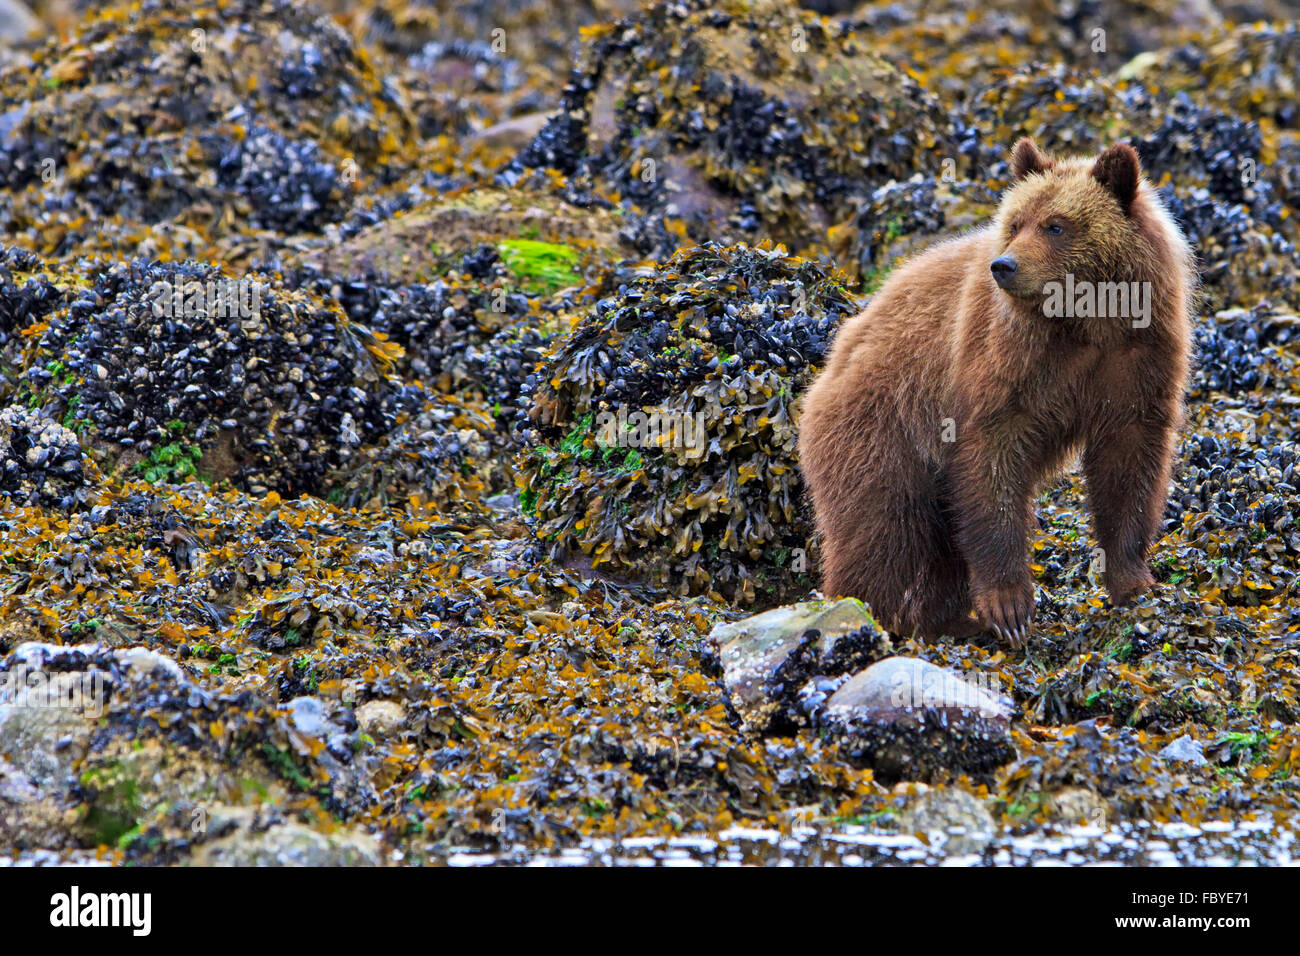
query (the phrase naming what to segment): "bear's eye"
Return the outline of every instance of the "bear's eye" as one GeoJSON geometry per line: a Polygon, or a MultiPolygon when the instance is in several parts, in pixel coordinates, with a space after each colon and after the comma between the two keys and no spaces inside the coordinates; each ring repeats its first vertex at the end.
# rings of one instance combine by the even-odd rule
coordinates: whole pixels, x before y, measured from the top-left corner
{"type": "Polygon", "coordinates": [[[1062,234],[1064,230],[1062,225],[1060,222],[1052,221],[1045,224],[1043,228],[1050,235],[1056,236],[1062,234]]]}

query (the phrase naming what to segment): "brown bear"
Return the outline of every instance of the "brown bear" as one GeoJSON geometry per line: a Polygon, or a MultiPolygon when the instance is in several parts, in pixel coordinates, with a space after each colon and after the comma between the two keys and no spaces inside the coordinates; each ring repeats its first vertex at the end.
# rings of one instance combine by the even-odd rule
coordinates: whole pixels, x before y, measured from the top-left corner
{"type": "Polygon", "coordinates": [[[1080,451],[1108,594],[1118,606],[1155,583],[1145,560],[1167,498],[1188,365],[1195,276],[1191,250],[1142,172],[1137,154],[1127,145],[1114,145],[1095,158],[1049,158],[1023,138],[1011,152],[1012,181],[991,224],[934,246],[896,270],[863,312],[845,323],[834,342],[826,367],[804,398],[798,445],[821,542],[823,591],[829,596],[854,596],[865,600],[884,625],[897,632],[967,637],[987,627],[1017,647],[1024,642],[1034,610],[1034,584],[1026,559],[1036,486],[1080,451]]]}

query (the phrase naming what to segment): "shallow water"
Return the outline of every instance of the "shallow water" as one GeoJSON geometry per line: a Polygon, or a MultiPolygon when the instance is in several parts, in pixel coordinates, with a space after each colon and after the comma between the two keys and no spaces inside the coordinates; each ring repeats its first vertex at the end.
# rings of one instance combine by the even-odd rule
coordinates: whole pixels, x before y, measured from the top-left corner
{"type": "Polygon", "coordinates": [[[1184,824],[1127,824],[1103,828],[1082,826],[1018,835],[1007,833],[994,836],[981,851],[971,852],[971,845],[985,842],[958,830],[934,835],[928,844],[917,835],[889,833],[858,825],[826,830],[809,827],[786,835],[772,830],[737,828],[724,832],[719,839],[698,838],[599,840],[544,856],[523,851],[500,853],[453,852],[445,861],[452,866],[518,865],[547,866],[691,866],[724,865],[796,866],[809,865],[880,866],[934,865],[949,866],[1168,866],[1295,865],[1300,862],[1293,854],[1296,836],[1293,828],[1267,820],[1246,822],[1211,822],[1196,826],[1184,824]]]}

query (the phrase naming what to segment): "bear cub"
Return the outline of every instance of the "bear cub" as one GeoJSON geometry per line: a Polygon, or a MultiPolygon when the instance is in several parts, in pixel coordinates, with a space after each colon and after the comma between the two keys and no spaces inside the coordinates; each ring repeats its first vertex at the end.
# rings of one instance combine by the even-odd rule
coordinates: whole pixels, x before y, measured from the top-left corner
{"type": "Polygon", "coordinates": [[[827,596],[861,597],[886,627],[897,632],[966,637],[987,628],[1018,647],[1029,633],[1035,593],[1026,555],[1037,486],[1079,452],[1108,594],[1118,607],[1155,583],[1145,560],[1166,503],[1188,369],[1195,274],[1189,247],[1143,173],[1136,152],[1115,144],[1094,158],[1051,158],[1025,138],[1012,149],[1012,181],[991,224],[932,247],[896,270],[863,312],[845,323],[834,342],[826,367],[805,396],[799,431],[799,453],[822,547],[822,587],[827,596]]]}

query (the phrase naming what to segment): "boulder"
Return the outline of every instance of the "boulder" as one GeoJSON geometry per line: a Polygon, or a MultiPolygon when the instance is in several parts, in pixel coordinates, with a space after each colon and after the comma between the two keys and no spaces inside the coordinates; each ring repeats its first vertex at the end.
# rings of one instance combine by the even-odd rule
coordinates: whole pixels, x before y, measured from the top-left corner
{"type": "Polygon", "coordinates": [[[999,696],[925,660],[894,656],[875,664],[846,681],[815,714],[819,722],[841,736],[841,750],[850,761],[873,768],[878,780],[931,780],[962,773],[984,776],[1016,755],[1009,736],[1010,706],[999,696]]]}
{"type": "Polygon", "coordinates": [[[788,721],[801,722],[796,715],[795,694],[810,677],[842,675],[889,651],[889,636],[880,630],[859,600],[843,599],[834,602],[818,601],[779,607],[739,621],[714,627],[707,640],[717,651],[729,702],[741,718],[747,730],[761,732],[788,721]]]}

